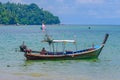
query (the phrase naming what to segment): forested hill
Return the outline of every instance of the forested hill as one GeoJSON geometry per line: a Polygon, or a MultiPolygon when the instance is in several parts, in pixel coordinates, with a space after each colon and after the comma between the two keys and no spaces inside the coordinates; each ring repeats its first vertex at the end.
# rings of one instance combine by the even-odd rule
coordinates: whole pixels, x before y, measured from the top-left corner
{"type": "Polygon", "coordinates": [[[21,3],[15,4],[17,3],[12,3],[8,2],[3,4],[3,3],[0,2],[0,24],[5,24],[10,25],[8,24],[12,25],[10,24],[16,24],[31,25],[39,25],[43,22],[46,24],[59,24],[60,22],[59,18],[58,17],[53,15],[53,14],[48,11],[42,9],[42,8],[40,9],[37,5],[33,3],[29,5],[25,4],[19,4],[21,3]]]}

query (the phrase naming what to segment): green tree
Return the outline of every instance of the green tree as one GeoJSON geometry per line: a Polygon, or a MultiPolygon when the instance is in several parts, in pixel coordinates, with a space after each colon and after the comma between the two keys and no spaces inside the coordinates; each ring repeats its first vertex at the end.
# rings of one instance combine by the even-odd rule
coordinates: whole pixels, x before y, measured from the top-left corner
{"type": "Polygon", "coordinates": [[[53,14],[48,11],[44,11],[42,7],[41,10],[37,5],[33,3],[29,5],[23,4],[17,3],[19,4],[13,3],[8,2],[3,4],[0,2],[0,24],[18,24],[16,23],[23,24],[34,25],[38,25],[42,24],[43,20],[46,24],[59,24],[60,22],[59,18],[58,17],[53,15],[53,14]]]}

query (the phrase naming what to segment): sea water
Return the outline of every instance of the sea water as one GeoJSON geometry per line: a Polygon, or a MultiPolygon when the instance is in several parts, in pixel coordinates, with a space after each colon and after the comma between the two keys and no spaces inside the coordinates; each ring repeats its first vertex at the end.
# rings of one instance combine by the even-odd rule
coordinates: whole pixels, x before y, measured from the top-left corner
{"type": "MultiPolygon", "coordinates": [[[[46,33],[41,31],[40,27],[42,27],[40,25],[28,26],[7,26],[1,25],[0,28],[0,80],[51,80],[119,80],[120,78],[119,73],[120,75],[120,26],[114,25],[104,25],[106,26],[100,25],[72,25],[48,25],[46,26],[47,30],[47,33],[54,39],[71,39],[69,40],[74,39],[77,41],[77,48],[80,49],[84,49],[90,47],[94,44],[95,45],[100,45],[104,39],[104,35],[107,33],[110,35],[109,38],[98,59],[82,60],[74,60],[44,61],[39,61],[41,60],[33,61],[27,61],[25,57],[24,58],[24,53],[20,52],[19,51],[19,47],[22,43],[24,41],[27,46],[28,47],[33,50],[41,50],[43,46],[47,48],[45,49],[49,49],[49,47],[47,43],[41,43],[44,37],[43,37],[46,33]]],[[[66,43],[68,48],[69,49],[73,49],[73,46],[66,43]]],[[[59,49],[61,49],[60,46],[59,49]]]]}

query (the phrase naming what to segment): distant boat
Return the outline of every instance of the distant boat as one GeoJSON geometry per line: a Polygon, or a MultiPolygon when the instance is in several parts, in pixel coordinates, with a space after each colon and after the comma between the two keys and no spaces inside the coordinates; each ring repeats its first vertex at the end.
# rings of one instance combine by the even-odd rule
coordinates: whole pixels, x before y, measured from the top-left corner
{"type": "Polygon", "coordinates": [[[91,29],[91,27],[88,27],[88,29],[91,29]]]}
{"type": "Polygon", "coordinates": [[[18,24],[17,22],[16,26],[20,26],[19,22],[18,24]]]}
{"type": "Polygon", "coordinates": [[[41,42],[46,42],[50,45],[50,49],[52,45],[52,51],[44,51],[44,55],[42,52],[43,51],[35,51],[29,50],[25,47],[24,47],[25,45],[20,46],[20,50],[25,53],[26,54],[24,54],[27,60],[70,60],[85,59],[98,58],[98,57],[100,54],[109,36],[109,34],[106,34],[104,39],[101,45],[96,45],[86,49],[81,50],[77,50],[76,45],[76,41],[74,40],[55,40],[50,38],[49,35],[46,35],[46,38],[41,42]],[[76,49],[75,51],[71,50],[72,51],[66,51],[65,44],[64,43],[75,43],[75,47],[76,49]],[[56,50],[55,51],[55,47],[56,49],[55,44],[59,44],[57,43],[62,43],[64,44],[63,46],[63,50],[59,52],[56,50]]]}

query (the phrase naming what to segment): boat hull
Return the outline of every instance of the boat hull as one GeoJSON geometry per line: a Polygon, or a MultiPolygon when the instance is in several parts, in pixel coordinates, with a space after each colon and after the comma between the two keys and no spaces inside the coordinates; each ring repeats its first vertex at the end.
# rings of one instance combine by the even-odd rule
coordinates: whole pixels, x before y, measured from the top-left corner
{"type": "Polygon", "coordinates": [[[25,53],[25,56],[27,60],[74,60],[81,59],[85,59],[98,58],[99,55],[103,47],[102,45],[99,49],[95,49],[87,51],[76,53],[69,54],[59,55],[43,55],[32,53],[25,53]]]}

